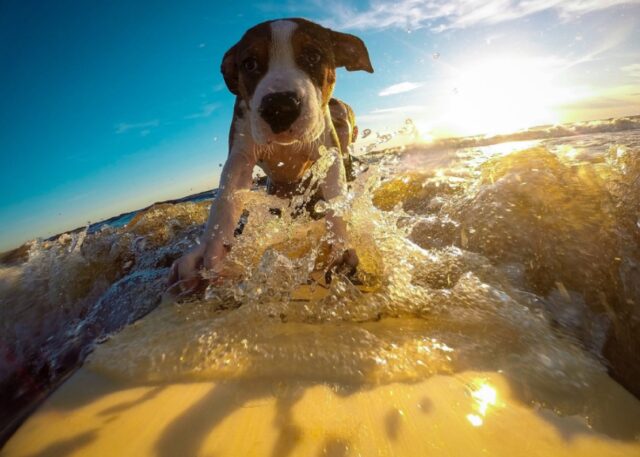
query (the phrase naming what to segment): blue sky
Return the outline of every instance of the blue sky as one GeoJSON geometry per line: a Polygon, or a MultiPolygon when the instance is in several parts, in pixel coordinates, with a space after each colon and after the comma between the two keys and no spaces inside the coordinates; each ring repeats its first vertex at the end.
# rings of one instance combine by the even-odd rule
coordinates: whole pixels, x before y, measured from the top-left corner
{"type": "Polygon", "coordinates": [[[525,2],[503,0],[365,1],[256,2],[166,1],[3,1],[0,5],[0,142],[2,173],[0,184],[0,252],[35,237],[46,236],[162,200],[215,187],[224,160],[233,99],[224,86],[218,69],[222,55],[249,27],[267,19],[300,15],[365,39],[376,73],[339,71],[336,95],[355,106],[361,129],[395,127],[407,117],[414,118],[424,138],[505,130],[537,123],[581,120],[640,113],[640,6],[637,1],[611,0],[540,0],[525,2]]]}

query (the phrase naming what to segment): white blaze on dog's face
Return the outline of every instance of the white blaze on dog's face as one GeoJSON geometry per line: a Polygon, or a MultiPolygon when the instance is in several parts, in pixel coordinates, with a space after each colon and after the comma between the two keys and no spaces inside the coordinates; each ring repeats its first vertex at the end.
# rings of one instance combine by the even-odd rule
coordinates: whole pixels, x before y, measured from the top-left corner
{"type": "Polygon", "coordinates": [[[314,85],[309,76],[296,63],[293,48],[292,38],[298,24],[292,21],[281,20],[270,23],[271,39],[269,54],[269,68],[257,86],[250,103],[250,107],[257,107],[250,112],[250,123],[254,140],[257,144],[268,144],[273,142],[281,144],[289,144],[297,141],[308,142],[315,140],[325,129],[322,105],[322,88],[314,85]]]}
{"type": "Polygon", "coordinates": [[[352,35],[335,32],[303,19],[285,19],[262,23],[249,30],[240,41],[225,54],[221,68],[227,87],[243,101],[244,111],[236,112],[236,116],[246,116],[250,123],[252,137],[257,144],[309,142],[318,138],[325,129],[325,115],[335,82],[335,68],[341,66],[351,71],[358,70],[373,71],[366,48],[360,39],[352,35]]]}

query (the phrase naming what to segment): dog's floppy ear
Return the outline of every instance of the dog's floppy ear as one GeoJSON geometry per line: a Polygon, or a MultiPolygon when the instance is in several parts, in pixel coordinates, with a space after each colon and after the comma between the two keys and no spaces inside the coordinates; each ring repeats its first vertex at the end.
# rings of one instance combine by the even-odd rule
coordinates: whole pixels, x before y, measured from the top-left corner
{"type": "Polygon", "coordinates": [[[331,31],[331,40],[336,63],[336,67],[344,67],[349,71],[363,70],[372,73],[374,71],[369,58],[368,51],[363,41],[359,38],[353,35],[334,31],[331,31]]]}
{"type": "Polygon", "coordinates": [[[230,92],[235,95],[239,95],[238,85],[239,85],[238,69],[236,63],[236,50],[237,46],[233,45],[225,54],[222,61],[221,67],[221,71],[225,82],[230,92]]]}

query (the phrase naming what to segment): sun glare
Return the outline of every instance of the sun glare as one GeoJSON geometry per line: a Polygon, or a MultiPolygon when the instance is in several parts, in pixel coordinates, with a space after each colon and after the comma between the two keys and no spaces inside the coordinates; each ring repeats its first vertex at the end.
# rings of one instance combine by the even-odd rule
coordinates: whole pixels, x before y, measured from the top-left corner
{"type": "Polygon", "coordinates": [[[553,79],[552,65],[544,61],[513,58],[503,58],[498,60],[485,61],[456,68],[457,76],[450,82],[453,86],[447,116],[447,120],[453,130],[462,135],[505,133],[536,125],[560,122],[556,107],[572,95],[555,85],[553,79]]]}
{"type": "Polygon", "coordinates": [[[466,415],[466,418],[473,427],[481,427],[484,423],[484,419],[487,414],[489,407],[493,407],[497,405],[497,390],[487,382],[481,379],[477,379],[470,388],[470,394],[473,400],[473,412],[466,415]]]}

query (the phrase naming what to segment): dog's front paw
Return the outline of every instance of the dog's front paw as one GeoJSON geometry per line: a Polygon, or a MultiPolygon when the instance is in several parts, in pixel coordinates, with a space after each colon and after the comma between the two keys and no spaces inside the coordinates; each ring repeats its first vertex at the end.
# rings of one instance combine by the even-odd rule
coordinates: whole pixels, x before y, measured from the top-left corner
{"type": "Polygon", "coordinates": [[[337,255],[335,259],[330,263],[325,275],[325,283],[330,284],[332,280],[332,274],[335,273],[344,275],[348,277],[353,277],[355,274],[359,263],[359,259],[354,249],[345,249],[342,253],[337,255]]]}

